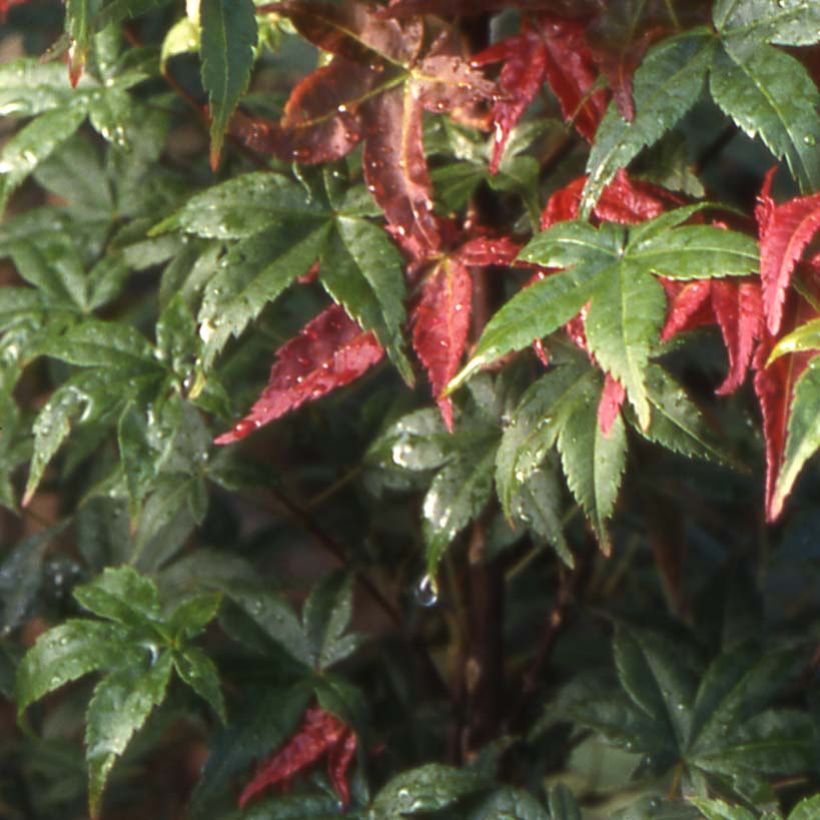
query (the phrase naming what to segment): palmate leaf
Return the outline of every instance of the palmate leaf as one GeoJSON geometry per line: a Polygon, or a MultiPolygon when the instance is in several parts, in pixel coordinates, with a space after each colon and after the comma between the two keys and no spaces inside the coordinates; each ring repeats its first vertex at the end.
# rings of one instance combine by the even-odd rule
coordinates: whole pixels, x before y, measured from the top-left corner
{"type": "Polygon", "coordinates": [[[493,105],[494,137],[490,169],[494,174],[498,171],[510,134],[546,80],[557,97],[565,119],[571,120],[578,131],[587,139],[592,139],[606,107],[606,95],[602,90],[593,91],[596,73],[589,47],[584,37],[584,26],[575,21],[541,15],[532,23],[525,22],[520,33],[493,45],[473,57],[472,64],[483,65],[503,61],[498,84],[504,95],[493,105]]]}
{"type": "Polygon", "coordinates": [[[495,480],[503,510],[509,519],[512,515],[512,500],[517,487],[528,479],[540,465],[557,440],[558,435],[578,402],[587,380],[596,378],[593,371],[581,361],[572,363],[560,364],[532,384],[523,395],[503,433],[496,457],[495,480]]]}
{"type": "Polygon", "coordinates": [[[253,0],[202,0],[200,7],[200,51],[202,62],[202,81],[209,98],[211,119],[211,138],[210,161],[214,171],[218,166],[225,133],[230,118],[249,82],[254,59],[254,50],[257,40],[257,25],[253,0]]]}
{"type": "Polygon", "coordinates": [[[605,700],[569,694],[568,712],[574,720],[604,733],[610,740],[631,749],[652,754],[659,775],[664,768],[682,764],[683,775],[695,793],[702,793],[713,780],[725,787],[731,783],[742,795],[745,781],[759,783],[761,774],[798,773],[812,767],[815,757],[816,729],[807,713],[766,708],[799,671],[805,660],[805,652],[792,648],[777,648],[764,655],[749,643],[717,656],[704,672],[688,644],[653,631],[619,625],[614,641],[615,666],[627,700],[614,695],[605,700]]]}
{"type": "MultiPolygon", "coordinates": [[[[193,196],[179,211],[151,229],[154,235],[177,229],[205,238],[236,239],[219,261],[216,273],[206,285],[198,317],[204,365],[207,369],[232,336],[238,336],[268,303],[275,300],[299,276],[307,272],[315,261],[321,261],[322,283],[331,296],[365,329],[373,331],[406,381],[412,383],[413,374],[403,350],[401,329],[405,316],[403,300],[405,285],[400,255],[382,229],[367,220],[373,205],[366,191],[352,189],[331,206],[316,196],[306,199],[304,187],[283,176],[251,172],[193,196]]],[[[333,185],[328,181],[328,194],[333,200],[333,185]]]]}
{"type": "Polygon", "coordinates": [[[72,619],[42,634],[22,660],[17,671],[17,701],[20,714],[32,703],[51,691],[90,672],[100,670],[106,673],[96,686],[86,714],[86,756],[89,778],[89,806],[91,817],[98,817],[102,792],[115,761],[124,752],[134,733],[141,728],[153,710],[164,698],[172,669],[176,666],[182,679],[211,704],[220,716],[224,716],[224,707],[219,689],[219,678],[211,660],[187,643],[185,628],[195,635],[216,612],[211,599],[208,604],[178,608],[168,621],[162,613],[156,585],[129,566],[106,569],[102,575],[75,590],[75,596],[82,605],[110,620],[102,621],[72,619]]]}
{"type": "Polygon", "coordinates": [[[564,269],[545,277],[517,294],[492,317],[481,337],[471,360],[447,389],[453,390],[479,368],[511,351],[518,350],[558,329],[588,303],[586,339],[591,353],[623,385],[644,429],[651,417],[645,384],[645,370],[664,318],[665,298],[653,274],[682,279],[740,275],[756,270],[757,256],[754,240],[744,235],[709,226],[673,227],[692,213],[692,208],[682,208],[628,229],[605,222],[597,229],[584,222],[561,222],[535,236],[520,257],[545,267],[564,269]]]}

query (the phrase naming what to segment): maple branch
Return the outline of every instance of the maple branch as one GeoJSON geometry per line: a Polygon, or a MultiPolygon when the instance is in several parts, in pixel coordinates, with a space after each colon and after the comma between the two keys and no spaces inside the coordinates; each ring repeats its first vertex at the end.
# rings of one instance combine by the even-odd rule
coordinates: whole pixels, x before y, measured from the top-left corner
{"type": "Polygon", "coordinates": [[[570,621],[570,612],[576,599],[576,595],[582,582],[588,577],[588,562],[582,559],[581,555],[576,555],[576,567],[570,571],[561,570],[561,579],[554,603],[545,617],[539,642],[531,664],[523,676],[520,695],[517,703],[511,713],[508,725],[513,729],[520,727],[531,700],[538,688],[538,683],[548,663],[558,638],[570,621]]]}

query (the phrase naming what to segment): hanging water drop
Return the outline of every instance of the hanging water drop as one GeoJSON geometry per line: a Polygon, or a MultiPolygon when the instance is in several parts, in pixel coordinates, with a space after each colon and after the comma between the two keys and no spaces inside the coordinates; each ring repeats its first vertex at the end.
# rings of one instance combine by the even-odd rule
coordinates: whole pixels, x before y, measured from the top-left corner
{"type": "Polygon", "coordinates": [[[415,597],[419,604],[424,607],[433,607],[438,601],[438,586],[436,581],[429,574],[425,574],[417,585],[415,591],[415,597]]]}

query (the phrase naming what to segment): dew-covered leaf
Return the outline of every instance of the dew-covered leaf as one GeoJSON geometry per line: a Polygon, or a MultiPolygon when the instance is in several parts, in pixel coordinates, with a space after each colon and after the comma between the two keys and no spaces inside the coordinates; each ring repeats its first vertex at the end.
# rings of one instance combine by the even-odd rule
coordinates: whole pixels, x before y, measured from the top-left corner
{"type": "Polygon", "coordinates": [[[42,578],[42,563],[47,548],[55,537],[66,527],[68,522],[61,522],[25,538],[6,553],[0,566],[0,598],[2,605],[0,612],[0,636],[5,636],[18,627],[29,614],[30,607],[41,586],[42,578]]]}
{"type": "Polygon", "coordinates": [[[392,778],[378,793],[373,802],[371,812],[373,820],[387,820],[394,817],[440,810],[449,806],[464,797],[479,791],[486,786],[486,781],[479,775],[468,770],[461,770],[435,763],[431,763],[402,773],[392,778]]]}
{"type": "Polygon", "coordinates": [[[442,261],[432,269],[422,285],[421,297],[413,312],[413,347],[427,370],[432,388],[447,428],[453,430],[453,412],[452,401],[447,397],[440,397],[441,392],[457,371],[465,349],[468,335],[472,303],[472,278],[467,268],[459,262],[451,259],[442,261]]]}
{"type": "Polygon", "coordinates": [[[118,625],[88,620],[70,619],[42,634],[24,657],[17,669],[17,713],[22,713],[30,704],[63,685],[93,671],[113,667],[133,656],[129,650],[126,632],[118,625]]]}
{"type": "Polygon", "coordinates": [[[225,591],[227,596],[245,611],[253,620],[270,638],[281,646],[294,658],[307,666],[313,665],[312,649],[304,628],[288,603],[283,597],[275,593],[242,586],[229,586],[225,591]]]}
{"type": "Polygon", "coordinates": [[[372,332],[363,331],[338,305],[332,305],[308,323],[297,336],[284,344],[277,352],[277,358],[271,370],[268,384],[247,415],[230,431],[221,435],[215,440],[217,444],[231,443],[244,437],[259,427],[276,419],[307,401],[317,399],[357,378],[382,358],[384,352],[372,332]]]}
{"type": "Polygon", "coordinates": [[[238,242],[219,261],[216,274],[206,285],[198,317],[200,337],[204,343],[203,363],[207,369],[232,335],[237,337],[266,305],[273,301],[299,276],[305,273],[319,255],[328,235],[327,223],[309,220],[301,217],[279,219],[277,225],[238,242]]]}
{"type": "Polygon", "coordinates": [[[759,48],[761,43],[769,42],[785,45],[809,45],[820,38],[820,10],[812,0],[723,0],[717,0],[712,13],[715,25],[724,37],[752,49],[759,48]]]}
{"type": "Polygon", "coordinates": [[[79,107],[74,108],[58,108],[41,114],[25,126],[7,141],[0,152],[0,214],[4,210],[9,198],[13,192],[39,164],[47,158],[66,140],[73,135],[85,117],[85,112],[79,107]]]}
{"type": "Polygon", "coordinates": [[[320,203],[308,198],[305,189],[285,176],[275,173],[254,172],[236,176],[220,184],[210,187],[191,197],[182,208],[155,226],[149,234],[153,236],[172,230],[178,230],[206,238],[223,239],[241,239],[271,228],[283,218],[321,218],[325,213],[320,203]]]}
{"type": "Polygon", "coordinates": [[[121,756],[135,732],[141,728],[154,708],[164,699],[172,668],[171,652],[162,652],[147,670],[136,665],[106,676],[96,687],[88,708],[85,738],[86,746],[86,759],[89,771],[89,810],[92,818],[98,817],[103,789],[116,759],[121,756]]]}
{"type": "Polygon", "coordinates": [[[155,583],[139,573],[130,566],[114,568],[106,568],[103,573],[89,583],[75,588],[73,593],[78,602],[86,609],[99,616],[133,628],[138,628],[159,620],[160,614],[159,596],[155,583]]]}
{"type": "Polygon", "coordinates": [[[405,354],[401,328],[406,317],[404,305],[405,281],[401,257],[382,229],[363,219],[341,216],[336,219],[336,230],[330,234],[322,252],[320,270],[321,281],[334,300],[343,306],[349,315],[359,323],[363,329],[373,331],[406,382],[412,384],[414,380],[412,368],[405,354]]]}

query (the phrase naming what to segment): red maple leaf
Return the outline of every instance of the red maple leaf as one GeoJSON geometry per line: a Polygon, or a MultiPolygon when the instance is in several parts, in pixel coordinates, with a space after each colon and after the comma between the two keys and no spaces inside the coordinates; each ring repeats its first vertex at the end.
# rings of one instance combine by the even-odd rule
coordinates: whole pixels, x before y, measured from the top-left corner
{"type": "Polygon", "coordinates": [[[576,21],[548,15],[540,15],[533,19],[525,19],[520,33],[489,47],[472,58],[473,65],[485,65],[503,61],[499,79],[500,96],[493,106],[494,142],[491,171],[497,171],[509,135],[544,83],[548,84],[556,96],[565,119],[571,120],[580,134],[591,141],[608,104],[604,90],[591,91],[598,75],[584,33],[584,25],[576,21]]]}
{"type": "Polygon", "coordinates": [[[307,709],[302,724],[295,734],[285,744],[257,769],[256,773],[240,794],[238,804],[241,809],[255,796],[271,786],[277,785],[286,790],[295,776],[316,764],[323,756],[327,756],[328,775],[344,807],[349,803],[349,787],[347,781],[347,772],[356,750],[357,740],[355,733],[343,722],[332,714],[318,707],[307,709]]]}
{"type": "MultiPolygon", "coordinates": [[[[457,371],[466,346],[470,322],[472,294],[472,277],[464,264],[454,259],[445,259],[434,266],[423,282],[420,299],[412,314],[413,330],[412,340],[414,349],[427,370],[434,393],[437,398],[457,371]]],[[[437,402],[448,430],[453,429],[453,413],[452,402],[449,397],[438,397],[437,402]]]]}
{"type": "Polygon", "coordinates": [[[604,435],[608,435],[619,414],[626,397],[625,389],[622,384],[609,373],[606,373],[604,385],[599,402],[597,413],[598,426],[604,435]]]}
{"type": "Polygon", "coordinates": [[[443,256],[430,267],[422,283],[420,297],[412,312],[413,347],[427,371],[433,391],[447,428],[453,430],[453,408],[451,398],[439,396],[457,371],[467,345],[472,309],[473,280],[470,269],[498,265],[511,265],[521,248],[507,237],[495,238],[483,235],[466,238],[446,222],[441,224],[448,240],[457,246],[449,255],[443,256]]]}
{"type": "Polygon", "coordinates": [[[763,303],[768,330],[772,335],[776,335],[780,329],[786,292],[794,269],[803,252],[820,228],[820,193],[796,198],[777,206],[770,196],[771,184],[776,168],[772,168],[766,175],[756,210],[760,236],[761,279],[763,294],[763,303]]]}
{"type": "MultiPolygon", "coordinates": [[[[612,180],[604,189],[593,209],[593,216],[600,221],[609,221],[624,224],[635,224],[657,217],[666,210],[684,205],[686,201],[683,197],[655,184],[631,178],[624,169],[620,169],[612,180]]],[[[581,194],[587,180],[587,176],[580,176],[551,195],[541,214],[540,227],[544,230],[556,223],[577,218],[579,212],[581,194]]]]}
{"type": "Polygon", "coordinates": [[[761,338],[763,331],[763,313],[760,286],[755,280],[739,280],[710,279],[693,281],[682,285],[676,282],[665,282],[669,304],[666,323],[660,337],[664,342],[683,330],[690,330],[705,324],[718,323],[729,360],[729,370],[723,382],[716,390],[717,395],[725,395],[735,391],[743,384],[752,358],[755,342],[761,338]]]}
{"type": "Polygon", "coordinates": [[[384,352],[373,333],[362,330],[339,305],[334,304],[310,321],[297,335],[279,348],[267,385],[247,415],[231,430],[214,439],[216,444],[227,444],[240,440],[256,429],[282,416],[309,400],[315,400],[356,379],[383,357],[384,352]]]}

